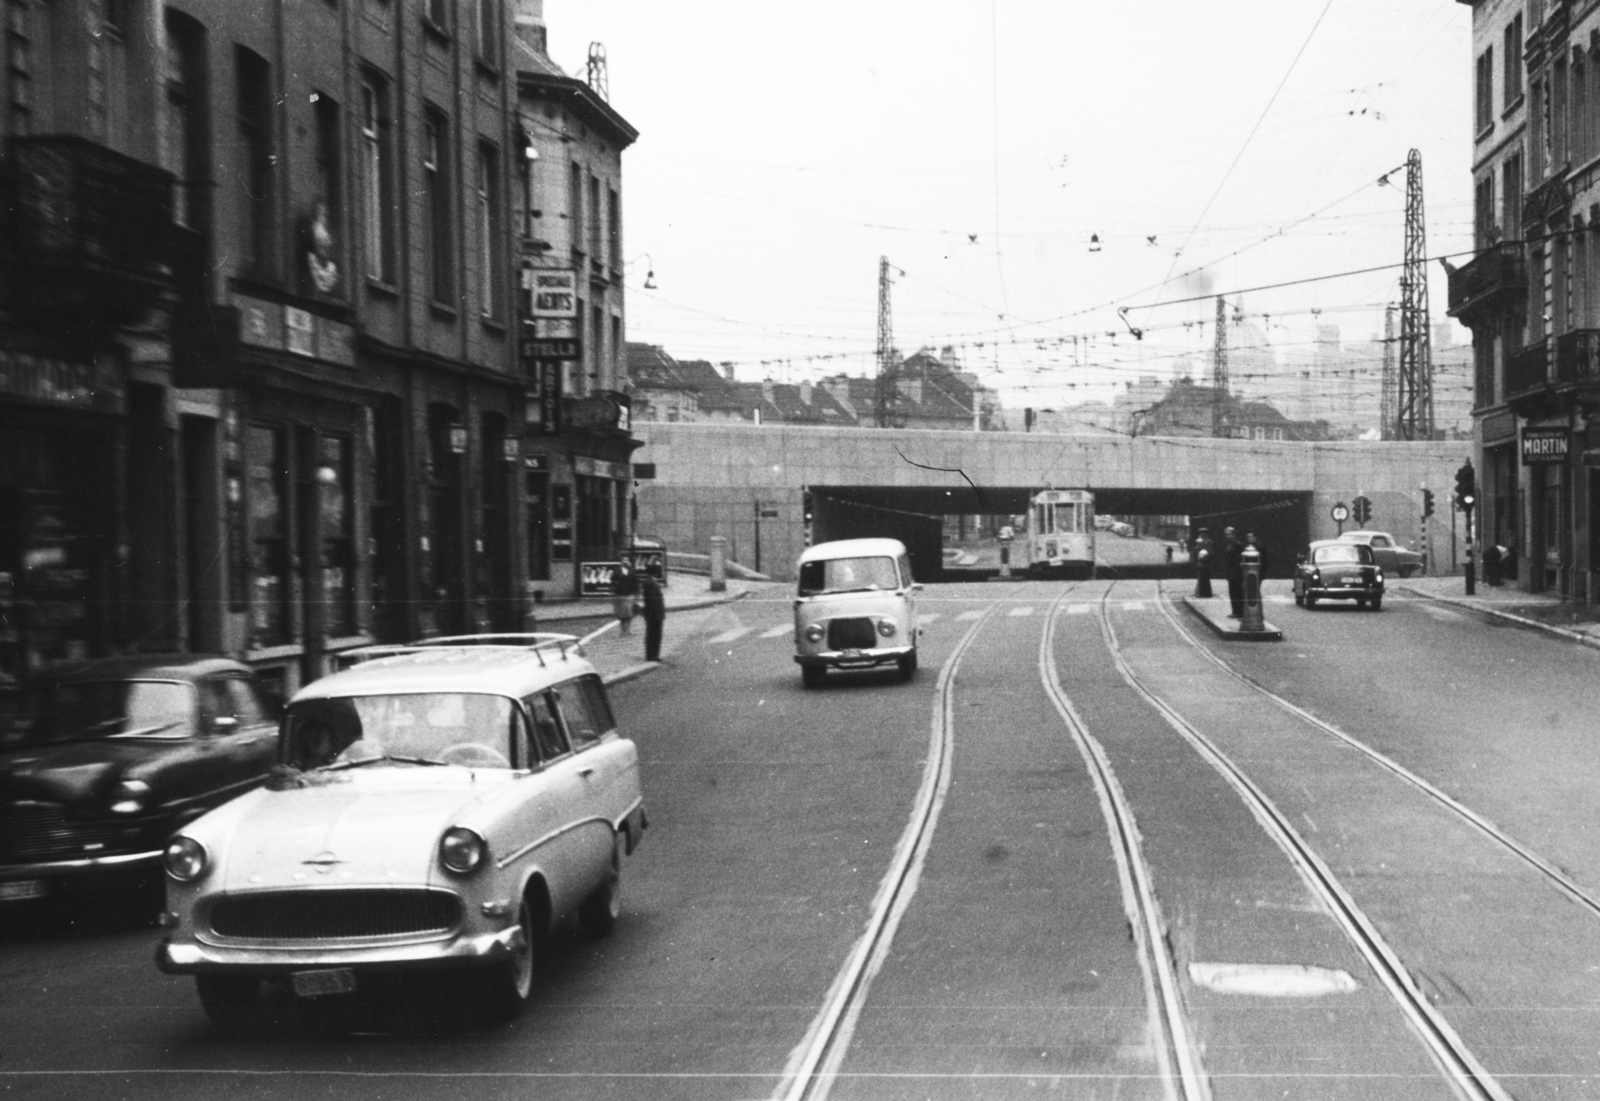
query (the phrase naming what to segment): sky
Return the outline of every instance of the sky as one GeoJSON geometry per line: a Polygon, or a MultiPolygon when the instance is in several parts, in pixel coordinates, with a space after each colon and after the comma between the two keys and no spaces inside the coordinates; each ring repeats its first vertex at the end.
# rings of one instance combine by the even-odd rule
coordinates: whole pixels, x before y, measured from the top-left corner
{"type": "MultiPolygon", "coordinates": [[[[876,373],[880,258],[888,258],[893,342],[901,354],[947,347],[1010,407],[1051,408],[1104,399],[1141,375],[1208,374],[1218,293],[1284,357],[1332,324],[1348,342],[1381,336],[1384,304],[1399,302],[1409,151],[1420,153],[1428,257],[1471,250],[1471,7],[1453,0],[968,0],[824,0],[784,5],[736,0],[544,0],[552,59],[581,77],[591,41],[605,47],[611,104],[641,133],[622,161],[628,340],[661,345],[674,357],[733,364],[737,379],[787,381],[876,373]]],[[[1447,322],[1444,269],[1429,262],[1429,309],[1434,326],[1447,322]]]]}

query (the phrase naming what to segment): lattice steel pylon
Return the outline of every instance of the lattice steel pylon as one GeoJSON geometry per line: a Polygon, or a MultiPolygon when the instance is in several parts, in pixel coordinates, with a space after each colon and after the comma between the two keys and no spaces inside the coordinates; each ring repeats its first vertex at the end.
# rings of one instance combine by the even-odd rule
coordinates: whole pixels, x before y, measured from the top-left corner
{"type": "Polygon", "coordinates": [[[1393,440],[1397,438],[1398,379],[1395,360],[1395,305],[1391,303],[1385,307],[1384,338],[1380,395],[1380,439],[1393,440]]]}
{"type": "Polygon", "coordinates": [[[1411,149],[1407,159],[1407,189],[1405,235],[1405,259],[1401,285],[1401,325],[1395,418],[1396,437],[1405,440],[1431,440],[1434,434],[1434,419],[1431,352],[1421,159],[1419,150],[1411,149]]]}
{"type": "Polygon", "coordinates": [[[887,257],[883,255],[880,259],[878,294],[877,343],[877,374],[875,419],[878,427],[890,427],[892,423],[892,407],[895,399],[896,367],[893,343],[890,296],[890,267],[887,257]]]}
{"type": "Polygon", "coordinates": [[[1217,295],[1216,306],[1212,375],[1213,389],[1213,436],[1227,436],[1227,406],[1229,381],[1228,372],[1228,350],[1226,324],[1227,312],[1224,295],[1217,295]]]}

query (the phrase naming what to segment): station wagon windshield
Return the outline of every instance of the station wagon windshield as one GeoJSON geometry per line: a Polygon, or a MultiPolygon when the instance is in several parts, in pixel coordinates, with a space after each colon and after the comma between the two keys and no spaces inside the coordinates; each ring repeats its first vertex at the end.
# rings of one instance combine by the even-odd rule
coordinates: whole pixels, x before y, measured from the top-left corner
{"type": "Polygon", "coordinates": [[[454,692],[381,695],[310,700],[292,706],[287,715],[285,761],[303,769],[385,760],[419,763],[457,763],[502,768],[511,766],[511,735],[518,710],[512,700],[498,695],[454,692]]]}
{"type": "Polygon", "coordinates": [[[889,556],[869,556],[819,560],[802,563],[799,572],[799,593],[803,596],[834,593],[880,590],[894,590],[899,588],[899,579],[894,558],[889,556]]]}

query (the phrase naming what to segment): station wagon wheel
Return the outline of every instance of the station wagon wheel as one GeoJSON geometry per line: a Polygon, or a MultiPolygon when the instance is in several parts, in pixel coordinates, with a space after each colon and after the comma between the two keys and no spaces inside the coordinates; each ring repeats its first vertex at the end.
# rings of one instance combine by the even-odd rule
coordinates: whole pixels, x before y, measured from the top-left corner
{"type": "Polygon", "coordinates": [[[519,904],[518,921],[521,931],[520,944],[512,948],[509,958],[499,964],[491,971],[486,983],[485,1001],[490,1012],[497,1016],[508,1018],[517,1014],[524,1008],[532,996],[535,966],[535,939],[537,934],[533,926],[532,911],[525,897],[519,904]]]}
{"type": "Polygon", "coordinates": [[[581,924],[590,935],[597,938],[607,935],[614,928],[621,914],[621,868],[624,845],[623,835],[619,832],[614,839],[611,861],[604,880],[582,905],[579,915],[581,924]]]}
{"type": "Polygon", "coordinates": [[[819,687],[823,684],[826,674],[826,667],[819,664],[808,664],[801,666],[802,679],[805,686],[809,688],[819,687]]]}
{"type": "Polygon", "coordinates": [[[255,976],[197,974],[195,978],[198,995],[203,1009],[214,1024],[225,1029],[233,1029],[240,1026],[246,1013],[256,1003],[261,981],[255,976]]]}

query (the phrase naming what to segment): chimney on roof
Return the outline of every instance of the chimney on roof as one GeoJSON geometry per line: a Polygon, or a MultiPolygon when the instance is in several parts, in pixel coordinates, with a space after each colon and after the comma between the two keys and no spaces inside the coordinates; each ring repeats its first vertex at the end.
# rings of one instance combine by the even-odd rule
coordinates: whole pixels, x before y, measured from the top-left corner
{"type": "Polygon", "coordinates": [[[543,16],[543,0],[515,0],[513,20],[514,32],[521,43],[538,55],[548,57],[547,27],[543,16]]]}
{"type": "Polygon", "coordinates": [[[799,383],[798,390],[799,400],[805,405],[810,407],[813,403],[813,383],[808,379],[804,379],[799,383]]]}
{"type": "Polygon", "coordinates": [[[764,379],[761,383],[761,393],[763,401],[771,404],[775,404],[774,382],[770,379],[764,379]]]}
{"type": "Polygon", "coordinates": [[[946,345],[941,347],[939,358],[942,363],[952,369],[956,369],[959,365],[953,345],[946,345]]]}
{"type": "Polygon", "coordinates": [[[724,361],[719,365],[722,369],[725,377],[727,381],[731,382],[735,381],[734,368],[734,363],[729,361],[724,361]]]}

